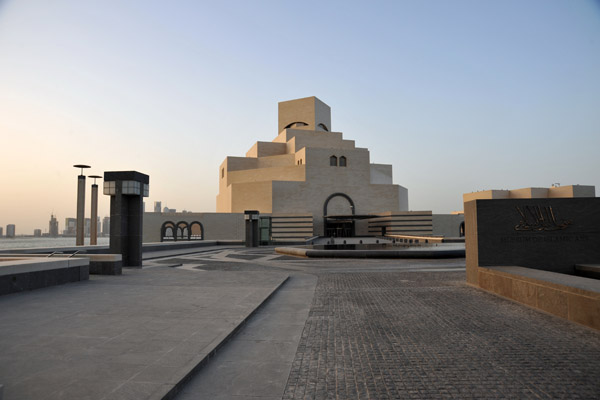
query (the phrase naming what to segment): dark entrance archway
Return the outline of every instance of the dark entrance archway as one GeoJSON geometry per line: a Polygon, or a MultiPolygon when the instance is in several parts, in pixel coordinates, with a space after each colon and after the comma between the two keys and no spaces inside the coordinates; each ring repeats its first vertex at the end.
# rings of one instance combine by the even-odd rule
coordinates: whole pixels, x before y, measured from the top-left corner
{"type": "Polygon", "coordinates": [[[324,225],[324,232],[326,237],[351,237],[355,236],[355,220],[351,217],[355,215],[355,206],[353,200],[345,193],[338,192],[330,195],[326,200],[323,207],[324,225]],[[338,196],[346,200],[347,204],[338,205],[341,209],[337,209],[332,213],[329,212],[330,201],[338,196]]]}

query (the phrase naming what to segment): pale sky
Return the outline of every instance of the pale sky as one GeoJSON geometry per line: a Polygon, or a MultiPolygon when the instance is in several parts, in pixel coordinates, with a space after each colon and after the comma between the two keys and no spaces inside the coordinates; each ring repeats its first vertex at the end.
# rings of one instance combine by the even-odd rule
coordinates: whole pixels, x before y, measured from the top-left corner
{"type": "MultiPolygon", "coordinates": [[[[600,2],[591,0],[441,1],[154,1],[0,0],[0,226],[16,223],[17,234],[31,234],[36,227],[46,232],[51,211],[57,215],[62,231],[65,217],[75,217],[77,171],[72,164],[91,164],[90,174],[103,175],[103,171],[136,170],[150,175],[150,197],[145,200],[148,211],[157,199],[167,207],[202,212],[214,211],[218,185],[218,167],[226,156],[243,156],[256,140],[271,141],[277,134],[277,102],[315,95],[332,108],[332,128],[371,152],[371,162],[393,164],[394,182],[409,189],[409,209],[445,213],[462,209],[462,193],[480,190],[575,184],[600,185],[600,2]]],[[[101,195],[99,216],[109,215],[108,197],[101,195]]],[[[89,217],[89,179],[86,213],[89,217]]]]}

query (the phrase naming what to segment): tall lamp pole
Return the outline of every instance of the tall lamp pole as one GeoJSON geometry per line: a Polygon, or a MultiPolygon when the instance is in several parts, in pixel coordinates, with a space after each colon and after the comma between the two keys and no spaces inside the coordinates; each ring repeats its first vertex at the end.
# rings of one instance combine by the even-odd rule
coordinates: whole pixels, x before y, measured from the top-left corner
{"type": "Polygon", "coordinates": [[[84,246],[84,220],[85,188],[85,182],[86,178],[83,174],[83,169],[91,167],[87,165],[78,164],[73,166],[73,167],[81,169],[81,173],[78,177],[77,200],[77,210],[76,233],[76,246],[84,246]]]}
{"type": "Polygon", "coordinates": [[[89,177],[94,179],[94,182],[91,187],[91,216],[90,239],[90,245],[97,245],[97,221],[98,199],[98,186],[95,179],[103,177],[96,175],[90,175],[89,177]]]}

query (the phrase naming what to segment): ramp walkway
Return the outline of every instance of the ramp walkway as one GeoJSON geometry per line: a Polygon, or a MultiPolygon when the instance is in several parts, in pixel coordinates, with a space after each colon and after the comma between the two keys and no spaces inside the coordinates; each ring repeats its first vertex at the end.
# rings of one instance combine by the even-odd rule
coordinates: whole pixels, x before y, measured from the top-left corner
{"type": "Polygon", "coordinates": [[[22,399],[157,399],[170,398],[188,378],[209,359],[288,278],[287,273],[256,271],[249,272],[205,271],[190,271],[161,266],[141,269],[124,269],[122,276],[92,276],[89,281],[73,283],[0,297],[0,383],[3,387],[3,400],[22,399]]]}

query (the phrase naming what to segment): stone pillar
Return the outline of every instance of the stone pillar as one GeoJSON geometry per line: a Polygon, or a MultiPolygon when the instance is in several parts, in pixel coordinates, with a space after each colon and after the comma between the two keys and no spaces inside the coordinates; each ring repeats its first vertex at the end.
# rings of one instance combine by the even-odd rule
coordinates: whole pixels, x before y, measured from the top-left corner
{"type": "Polygon", "coordinates": [[[121,171],[117,172],[104,172],[104,195],[110,195],[110,252],[114,254],[121,254],[123,267],[142,267],[143,208],[143,197],[148,197],[149,176],[135,171],[121,171]]]}
{"type": "Polygon", "coordinates": [[[259,247],[259,211],[253,210],[244,211],[245,216],[246,232],[246,236],[245,247],[259,247]]]}
{"type": "Polygon", "coordinates": [[[98,198],[98,185],[94,183],[91,187],[91,217],[90,240],[90,245],[97,245],[97,220],[98,198]]]}
{"type": "Polygon", "coordinates": [[[77,203],[76,240],[76,246],[84,246],[84,231],[85,219],[84,215],[85,197],[85,185],[86,177],[83,175],[78,175],[78,186],[77,203]]]}

